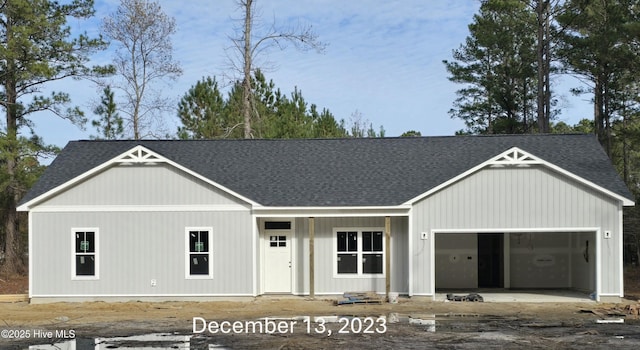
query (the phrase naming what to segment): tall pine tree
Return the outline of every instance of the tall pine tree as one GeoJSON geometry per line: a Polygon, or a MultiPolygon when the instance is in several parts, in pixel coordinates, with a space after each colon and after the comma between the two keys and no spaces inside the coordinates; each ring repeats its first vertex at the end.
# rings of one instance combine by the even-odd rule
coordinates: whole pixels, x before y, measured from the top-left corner
{"type": "MultiPolygon", "coordinates": [[[[612,122],[622,106],[619,92],[624,89],[623,80],[631,74],[636,74],[639,62],[637,35],[634,29],[638,22],[638,3],[633,0],[571,0],[566,2],[563,15],[557,19],[566,29],[563,35],[560,53],[566,70],[570,73],[586,78],[591,84],[590,92],[593,92],[595,132],[610,158],[613,150],[612,129],[612,122]]],[[[584,92],[584,89],[575,89],[579,92],[584,92]]]]}
{"type": "Polygon", "coordinates": [[[108,86],[103,89],[103,95],[99,104],[94,109],[93,113],[99,116],[99,120],[93,120],[92,124],[97,130],[99,134],[94,138],[111,140],[124,138],[124,133],[123,120],[118,112],[114,97],[114,93],[109,86],[108,86]]]}
{"type": "Polygon", "coordinates": [[[68,18],[86,18],[93,15],[93,0],[76,0],[68,4],[47,0],[4,0],[0,6],[0,103],[6,114],[5,130],[0,147],[3,180],[0,189],[5,198],[4,205],[3,227],[5,259],[1,268],[4,273],[12,274],[24,271],[16,209],[16,205],[25,189],[25,179],[21,177],[21,166],[30,156],[23,151],[34,148],[33,138],[20,137],[20,133],[31,124],[28,117],[38,112],[47,111],[81,125],[85,121],[83,113],[77,108],[69,108],[70,96],[63,92],[54,92],[47,96],[41,94],[41,89],[50,82],[70,77],[80,77],[92,74],[107,73],[106,69],[87,67],[89,55],[95,51],[107,47],[100,38],[89,38],[85,33],[73,38],[67,22],[68,18]]]}
{"type": "Polygon", "coordinates": [[[530,132],[534,124],[535,117],[533,113],[535,104],[536,74],[535,64],[536,58],[535,45],[536,39],[535,28],[536,20],[535,15],[524,2],[516,0],[483,0],[478,14],[474,16],[473,23],[469,25],[470,34],[463,45],[453,52],[453,61],[444,61],[450,80],[465,86],[456,92],[458,96],[450,113],[451,117],[463,119],[467,127],[466,132],[477,133],[521,133],[530,132]]]}

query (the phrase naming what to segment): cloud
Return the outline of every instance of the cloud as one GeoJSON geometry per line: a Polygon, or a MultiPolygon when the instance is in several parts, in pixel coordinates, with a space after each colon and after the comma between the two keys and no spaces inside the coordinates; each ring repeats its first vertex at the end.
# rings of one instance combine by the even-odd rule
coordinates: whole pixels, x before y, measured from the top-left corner
{"type": "MultiPolygon", "coordinates": [[[[452,50],[458,48],[468,34],[468,26],[479,7],[478,1],[425,0],[378,0],[356,1],[332,0],[293,0],[269,1],[259,0],[259,25],[254,28],[257,35],[274,24],[285,28],[308,24],[328,46],[324,53],[300,52],[291,46],[283,51],[273,48],[265,52],[258,62],[267,68],[266,74],[284,93],[289,93],[297,86],[307,102],[314,103],[320,108],[327,108],[339,119],[347,119],[357,109],[376,126],[383,125],[389,136],[397,136],[410,129],[421,131],[423,135],[450,135],[464,126],[461,121],[451,119],[448,114],[459,86],[449,82],[442,60],[451,58],[452,50]]],[[[175,59],[181,63],[184,74],[164,92],[177,99],[181,97],[203,76],[216,76],[220,82],[224,76],[234,76],[229,70],[230,37],[241,23],[242,13],[233,0],[160,0],[163,11],[176,19],[177,32],[172,38],[175,59]]],[[[114,11],[118,5],[118,0],[96,0],[96,19],[71,24],[98,35],[101,18],[114,11]]],[[[90,83],[82,82],[81,86],[68,84],[74,101],[81,104],[93,95],[90,83]]],[[[56,133],[41,129],[46,141],[58,144],[67,143],[54,138],[77,138],[78,134],[56,133]]],[[[110,56],[107,52],[95,57],[102,61],[110,56]]]]}

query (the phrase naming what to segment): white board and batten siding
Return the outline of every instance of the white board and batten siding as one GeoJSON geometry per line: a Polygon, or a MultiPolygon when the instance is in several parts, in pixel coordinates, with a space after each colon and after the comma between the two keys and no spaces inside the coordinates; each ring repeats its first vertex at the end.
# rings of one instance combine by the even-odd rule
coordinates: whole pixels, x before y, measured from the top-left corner
{"type": "MultiPolygon", "coordinates": [[[[581,232],[572,236],[576,242],[571,243],[567,235],[567,247],[575,246],[581,241],[611,231],[611,238],[599,239],[601,258],[599,262],[601,271],[608,271],[600,276],[601,295],[620,295],[621,266],[619,257],[622,235],[620,215],[621,203],[597,190],[586,186],[568,177],[541,166],[521,167],[487,167],[446,187],[415,203],[412,212],[413,242],[413,292],[417,295],[429,295],[433,293],[434,270],[423,268],[432,265],[436,258],[431,256],[435,235],[486,232],[500,233],[511,232],[546,232],[562,234],[570,232],[581,232]],[[422,232],[427,233],[429,239],[422,239],[422,232]]],[[[573,271],[574,277],[582,288],[590,280],[579,276],[589,271],[573,271]]],[[[579,255],[579,248],[572,251],[579,255]]],[[[597,242],[592,242],[594,250],[597,242]]]]}
{"type": "Polygon", "coordinates": [[[123,165],[112,167],[70,188],[35,207],[30,213],[31,236],[39,239],[31,239],[31,298],[113,298],[204,296],[253,295],[253,248],[255,241],[250,206],[217,188],[181,171],[164,164],[151,165],[123,165]],[[98,230],[98,279],[80,280],[72,278],[72,230],[76,228],[94,228],[98,230]],[[186,237],[188,228],[211,228],[212,278],[186,279],[187,251],[186,237]]]}

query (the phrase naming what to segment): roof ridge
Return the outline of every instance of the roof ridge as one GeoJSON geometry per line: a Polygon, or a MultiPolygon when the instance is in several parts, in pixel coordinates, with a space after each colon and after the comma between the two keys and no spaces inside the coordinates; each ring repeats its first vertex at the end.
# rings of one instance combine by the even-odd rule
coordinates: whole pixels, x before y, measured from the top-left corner
{"type": "Polygon", "coordinates": [[[539,137],[561,137],[595,136],[589,133],[538,133],[534,134],[485,134],[463,135],[439,135],[417,136],[402,136],[380,137],[366,137],[358,138],[354,137],[318,138],[254,138],[250,139],[238,138],[216,139],[123,139],[112,140],[96,139],[85,139],[73,140],[69,142],[87,142],[96,143],[100,142],[111,143],[140,142],[138,143],[157,142],[253,142],[262,142],[303,141],[341,141],[345,140],[356,141],[391,140],[438,139],[463,138],[505,138],[516,137],[520,138],[539,137]]]}

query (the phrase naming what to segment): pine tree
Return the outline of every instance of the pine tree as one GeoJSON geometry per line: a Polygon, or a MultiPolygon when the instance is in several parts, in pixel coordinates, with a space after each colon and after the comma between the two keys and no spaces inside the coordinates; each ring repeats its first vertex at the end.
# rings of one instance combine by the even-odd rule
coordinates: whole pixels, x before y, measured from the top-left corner
{"type": "Polygon", "coordinates": [[[197,82],[183,97],[179,103],[178,108],[178,116],[183,125],[178,131],[179,138],[184,139],[204,139],[223,138],[228,136],[231,128],[226,118],[225,111],[225,101],[218,87],[218,84],[215,78],[207,77],[197,82]]]}
{"type": "Polygon", "coordinates": [[[113,91],[108,86],[103,89],[103,95],[99,104],[93,111],[100,119],[92,121],[92,125],[97,129],[99,135],[94,138],[98,139],[108,139],[106,140],[120,139],[124,138],[124,133],[123,120],[118,113],[113,91]]]}
{"type": "Polygon", "coordinates": [[[2,272],[10,274],[24,272],[24,266],[21,251],[18,216],[16,212],[16,204],[26,189],[25,180],[21,173],[24,162],[33,157],[24,151],[40,147],[34,141],[37,137],[27,138],[20,136],[25,127],[29,128],[31,123],[28,117],[39,112],[47,111],[80,125],[86,121],[82,112],[76,107],[69,108],[70,96],[63,92],[54,92],[47,96],[40,94],[40,90],[49,83],[70,77],[81,77],[96,74],[104,74],[110,71],[105,67],[87,68],[89,55],[97,50],[106,48],[106,44],[99,38],[90,38],[85,34],[81,34],[74,38],[67,23],[68,18],[87,18],[93,15],[93,0],[77,0],[67,4],[46,0],[5,0],[0,5],[0,89],[0,103],[6,114],[5,132],[0,143],[0,149],[3,180],[0,187],[5,199],[3,207],[5,261],[2,265],[2,272]]]}
{"type": "Polygon", "coordinates": [[[510,0],[484,0],[481,5],[479,14],[475,15],[473,23],[469,25],[470,34],[463,45],[452,53],[454,61],[443,61],[450,75],[449,80],[465,86],[456,92],[458,96],[450,112],[451,117],[463,119],[470,133],[521,133],[530,132],[533,124],[533,113],[535,101],[536,72],[535,67],[535,18],[533,12],[522,1],[510,0]]]}
{"type": "MultiPolygon", "coordinates": [[[[557,19],[566,29],[563,35],[560,53],[567,72],[584,77],[591,82],[594,99],[594,118],[596,135],[610,157],[613,151],[612,122],[622,106],[619,93],[625,89],[624,79],[631,74],[635,75],[639,66],[639,53],[637,47],[637,34],[633,28],[638,25],[637,2],[632,0],[571,0],[566,3],[563,15],[557,19]]],[[[575,89],[579,93],[586,91],[583,89],[575,89]]]]}

